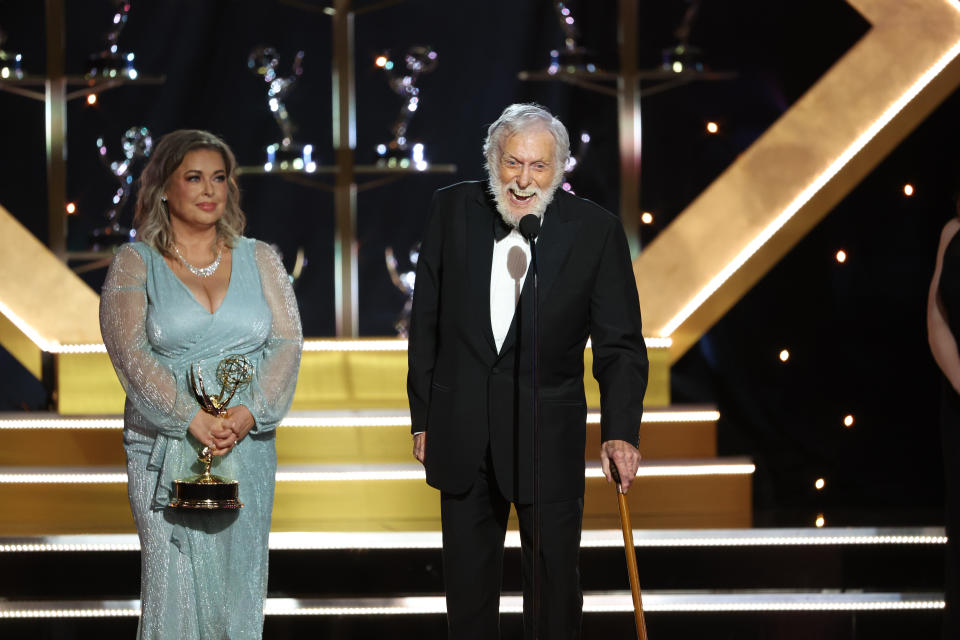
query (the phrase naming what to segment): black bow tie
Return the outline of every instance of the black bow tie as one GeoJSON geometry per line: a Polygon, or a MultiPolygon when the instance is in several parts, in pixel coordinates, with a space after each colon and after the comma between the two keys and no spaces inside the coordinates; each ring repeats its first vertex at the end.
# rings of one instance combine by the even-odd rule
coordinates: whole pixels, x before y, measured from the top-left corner
{"type": "Polygon", "coordinates": [[[494,221],[494,230],[495,240],[499,241],[505,238],[514,228],[510,226],[498,215],[496,215],[494,221]]]}

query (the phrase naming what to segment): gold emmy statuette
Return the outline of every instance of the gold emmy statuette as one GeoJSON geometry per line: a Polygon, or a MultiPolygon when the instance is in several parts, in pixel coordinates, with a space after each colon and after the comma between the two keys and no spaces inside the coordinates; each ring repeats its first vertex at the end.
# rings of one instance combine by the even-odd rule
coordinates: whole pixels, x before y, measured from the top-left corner
{"type": "MultiPolygon", "coordinates": [[[[239,482],[210,474],[213,457],[209,447],[205,447],[199,452],[198,459],[204,466],[203,473],[173,482],[174,497],[168,506],[176,508],[212,510],[231,509],[239,509],[243,506],[238,499],[239,482]]],[[[221,387],[219,394],[207,394],[199,366],[190,368],[190,382],[197,399],[204,411],[215,416],[222,416],[226,414],[226,408],[236,393],[246,387],[253,378],[253,365],[242,355],[230,355],[219,362],[216,375],[221,387]]]]}

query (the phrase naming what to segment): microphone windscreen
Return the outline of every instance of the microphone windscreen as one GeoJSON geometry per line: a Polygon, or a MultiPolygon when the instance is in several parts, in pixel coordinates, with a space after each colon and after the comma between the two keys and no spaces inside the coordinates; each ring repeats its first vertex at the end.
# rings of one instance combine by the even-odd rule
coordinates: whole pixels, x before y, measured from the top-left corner
{"type": "Polygon", "coordinates": [[[540,218],[534,214],[527,214],[520,219],[519,226],[519,230],[522,236],[528,240],[531,240],[536,238],[539,232],[541,224],[540,218]]]}

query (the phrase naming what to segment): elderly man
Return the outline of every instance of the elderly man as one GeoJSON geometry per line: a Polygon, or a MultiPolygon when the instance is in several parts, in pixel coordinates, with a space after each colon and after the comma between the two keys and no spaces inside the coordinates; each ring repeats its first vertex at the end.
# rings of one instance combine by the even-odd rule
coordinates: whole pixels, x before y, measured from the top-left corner
{"type": "Polygon", "coordinates": [[[449,636],[457,640],[499,638],[499,603],[504,539],[511,502],[516,507],[521,531],[525,629],[530,630],[533,611],[533,498],[534,494],[531,362],[534,292],[527,270],[531,249],[517,229],[521,217],[533,213],[543,222],[536,244],[540,294],[539,363],[541,540],[538,578],[541,593],[540,638],[579,638],[582,606],[578,560],[583,509],[586,406],[583,383],[585,342],[592,338],[593,372],[600,385],[602,405],[600,457],[608,481],[612,480],[608,465],[615,462],[625,491],[635,476],[641,456],[636,448],[648,368],[637,295],[625,235],[617,218],[593,203],[558,189],[570,151],[568,134],[563,124],[540,106],[515,103],[490,126],[484,148],[488,181],[461,183],[435,192],[419,258],[410,332],[408,387],[415,455],[425,466],[428,483],[441,491],[441,513],[449,636]]]}

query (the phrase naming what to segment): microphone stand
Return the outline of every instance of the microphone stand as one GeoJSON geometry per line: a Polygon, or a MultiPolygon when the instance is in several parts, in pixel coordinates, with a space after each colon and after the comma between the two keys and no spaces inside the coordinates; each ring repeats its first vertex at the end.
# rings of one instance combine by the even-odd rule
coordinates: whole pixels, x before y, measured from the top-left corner
{"type": "Polygon", "coordinates": [[[533,540],[533,610],[532,633],[534,640],[539,640],[539,625],[541,606],[541,593],[542,587],[539,575],[541,540],[540,468],[540,442],[539,425],[540,421],[539,390],[539,286],[536,245],[535,240],[539,232],[541,223],[539,218],[533,214],[528,214],[521,219],[519,229],[522,235],[528,240],[531,253],[531,267],[533,278],[533,293],[532,368],[531,372],[533,403],[532,411],[533,425],[533,473],[534,477],[533,498],[534,523],[533,540]]]}

